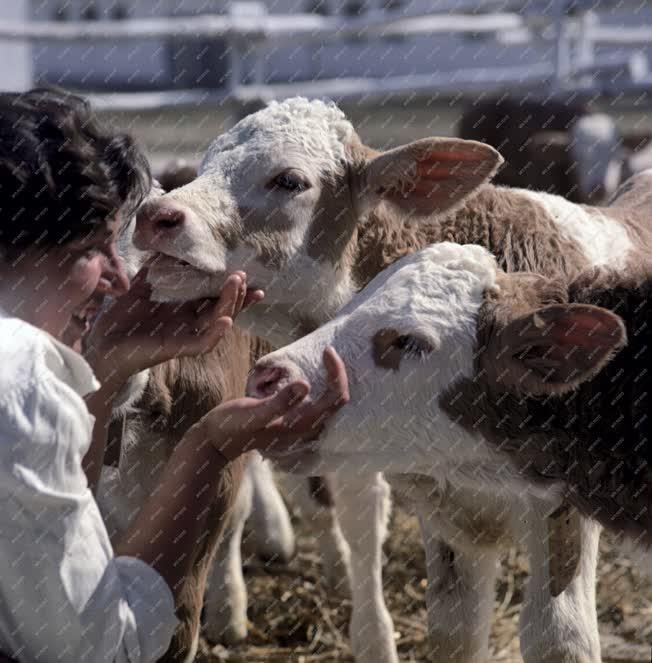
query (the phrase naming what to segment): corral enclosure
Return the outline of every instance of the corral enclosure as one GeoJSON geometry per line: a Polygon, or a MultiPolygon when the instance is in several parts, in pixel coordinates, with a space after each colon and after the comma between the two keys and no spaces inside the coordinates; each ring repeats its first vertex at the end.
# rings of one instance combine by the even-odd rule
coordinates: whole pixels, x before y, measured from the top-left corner
{"type": "MultiPolygon", "coordinates": [[[[225,104],[128,112],[106,111],[101,115],[124,130],[130,130],[146,149],[155,166],[173,158],[199,158],[212,139],[232,126],[240,118],[240,109],[234,105],[225,104]]],[[[376,148],[390,147],[428,136],[455,136],[456,125],[466,104],[471,103],[464,99],[430,102],[426,99],[416,99],[411,102],[393,99],[389,96],[374,105],[349,101],[338,104],[355,126],[363,141],[376,148]]],[[[621,130],[634,129],[652,131],[652,99],[647,93],[624,102],[617,100],[602,100],[594,106],[611,114],[621,130]]]]}
{"type": "MultiPolygon", "coordinates": [[[[309,523],[297,518],[298,554],[288,566],[263,565],[252,557],[247,558],[246,576],[249,593],[249,637],[245,643],[227,648],[219,646],[212,650],[203,642],[201,661],[277,662],[352,661],[347,632],[351,604],[347,596],[333,591],[321,581],[319,547],[309,523]]],[[[651,660],[652,634],[652,575],[645,577],[628,558],[611,547],[608,537],[603,536],[598,576],[597,599],[604,662],[645,663],[651,660]]],[[[397,506],[393,513],[389,538],[384,548],[387,560],[384,570],[385,595],[395,626],[395,636],[402,661],[428,661],[425,601],[426,572],[417,519],[397,506]]],[[[173,158],[199,158],[211,140],[238,120],[238,109],[226,106],[207,106],[129,113],[110,112],[103,115],[122,129],[130,130],[142,143],[156,167],[173,158]]],[[[462,100],[431,103],[418,99],[408,103],[392,100],[374,105],[350,103],[340,104],[366,143],[378,147],[390,147],[430,135],[453,135],[463,106],[462,100]]],[[[521,550],[506,551],[498,580],[491,643],[492,661],[521,661],[518,646],[518,621],[527,562],[521,550]]],[[[601,101],[598,107],[612,114],[621,129],[652,129],[652,101],[645,96],[625,102],[601,101]]]]}

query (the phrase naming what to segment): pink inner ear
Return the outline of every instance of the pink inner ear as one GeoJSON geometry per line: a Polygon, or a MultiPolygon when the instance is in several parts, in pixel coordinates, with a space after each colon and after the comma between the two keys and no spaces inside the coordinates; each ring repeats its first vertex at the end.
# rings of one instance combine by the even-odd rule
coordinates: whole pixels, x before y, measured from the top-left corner
{"type": "Polygon", "coordinates": [[[605,346],[612,346],[620,337],[621,329],[617,319],[610,315],[595,312],[582,311],[566,318],[556,320],[551,330],[551,340],[567,345],[574,345],[588,349],[605,346]]]}
{"type": "Polygon", "coordinates": [[[448,179],[452,177],[455,171],[450,168],[434,167],[429,168],[423,167],[420,163],[417,171],[419,179],[429,179],[433,180],[442,179],[448,179]]]}
{"type": "Polygon", "coordinates": [[[486,157],[480,151],[472,150],[457,150],[451,151],[444,150],[425,153],[416,160],[416,191],[429,191],[432,181],[459,180],[463,178],[463,174],[469,170],[470,164],[477,163],[478,165],[484,163],[486,157]],[[424,180],[423,186],[419,186],[419,182],[424,180]]]}
{"type": "Polygon", "coordinates": [[[441,151],[427,152],[416,160],[419,163],[423,163],[429,161],[441,162],[448,161],[452,161],[456,162],[463,161],[483,161],[486,156],[479,151],[475,150],[467,150],[455,151],[443,150],[441,151]]]}
{"type": "Polygon", "coordinates": [[[574,350],[579,350],[585,353],[592,354],[597,351],[603,353],[608,352],[621,344],[623,340],[623,330],[622,323],[619,318],[608,311],[594,307],[585,307],[579,305],[571,310],[554,306],[546,310],[540,311],[538,315],[544,326],[540,329],[539,339],[534,345],[545,345],[544,355],[550,359],[561,361],[567,359],[574,350]]]}

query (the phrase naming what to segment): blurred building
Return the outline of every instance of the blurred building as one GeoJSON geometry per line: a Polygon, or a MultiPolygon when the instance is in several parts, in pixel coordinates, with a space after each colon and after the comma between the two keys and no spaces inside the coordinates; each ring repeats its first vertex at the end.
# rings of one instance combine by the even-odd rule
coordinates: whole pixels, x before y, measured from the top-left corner
{"type": "MultiPolygon", "coordinates": [[[[446,34],[364,39],[354,38],[270,49],[264,53],[263,82],[274,82],[351,77],[377,77],[449,72],[467,68],[497,67],[514,65],[533,66],[554,59],[554,42],[541,43],[498,41],[492,35],[470,34],[446,34]]],[[[32,57],[34,81],[55,83],[83,89],[142,90],[224,86],[230,67],[227,44],[223,38],[177,38],[120,40],[115,43],[68,43],[41,41],[32,43],[32,57]]],[[[227,13],[232,5],[228,0],[44,0],[16,0],[31,19],[41,21],[123,21],[134,18],[227,13]]],[[[266,0],[262,3],[242,3],[243,11],[256,11],[256,5],[273,14],[315,13],[331,16],[361,17],[372,10],[405,11],[411,14],[436,11],[441,0],[266,0]]],[[[605,12],[600,19],[611,25],[652,25],[652,7],[643,1],[636,10],[622,8],[605,12]]],[[[253,77],[253,56],[244,59],[244,79],[253,77]]],[[[623,52],[621,46],[599,50],[608,57],[623,52]]],[[[13,3],[0,0],[0,12],[13,3]]],[[[642,48],[648,57],[652,57],[652,45],[642,48]]],[[[15,44],[5,47],[0,40],[0,48],[21,48],[15,44]]]]}

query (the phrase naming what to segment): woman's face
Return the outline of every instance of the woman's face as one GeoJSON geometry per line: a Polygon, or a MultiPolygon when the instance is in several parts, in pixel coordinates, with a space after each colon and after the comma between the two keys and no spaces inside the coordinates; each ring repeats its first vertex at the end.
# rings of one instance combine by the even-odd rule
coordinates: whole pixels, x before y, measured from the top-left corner
{"type": "Polygon", "coordinates": [[[32,290],[31,301],[25,303],[30,322],[46,331],[75,349],[80,350],[82,337],[89,329],[93,317],[99,308],[105,295],[120,296],[129,289],[129,282],[116,248],[117,221],[96,229],[85,237],[74,240],[40,255],[26,254],[23,267],[17,266],[22,271],[27,291],[32,290]]]}

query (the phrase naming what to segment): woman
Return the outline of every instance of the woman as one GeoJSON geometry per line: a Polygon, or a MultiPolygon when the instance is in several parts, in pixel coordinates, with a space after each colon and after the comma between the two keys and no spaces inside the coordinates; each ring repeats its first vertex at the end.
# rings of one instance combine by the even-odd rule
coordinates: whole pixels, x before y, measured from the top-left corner
{"type": "Polygon", "coordinates": [[[247,293],[244,273],[229,276],[218,300],[159,306],[149,301],[144,273],[137,276],[131,287],[116,252],[116,235],[151,187],[147,163],[126,135],[109,135],[97,125],[83,99],[39,89],[25,94],[0,96],[0,430],[0,651],[19,660],[152,661],[165,652],[176,624],[174,604],[193,559],[192,544],[201,533],[211,493],[207,488],[226,464],[246,450],[289,445],[315,435],[322,420],[348,399],[346,377],[341,361],[331,350],[324,357],[330,379],[328,392],[310,404],[305,401],[310,386],[303,382],[292,383],[275,396],[264,400],[242,398],[222,404],[193,426],[175,449],[155,491],[114,551],[92,495],[101,468],[113,398],[132,374],[176,356],[203,353],[214,347],[244,305],[262,299],[262,292],[247,293]],[[106,294],[113,303],[89,331],[89,322],[106,294]],[[76,352],[85,336],[85,358],[76,352]]]}

